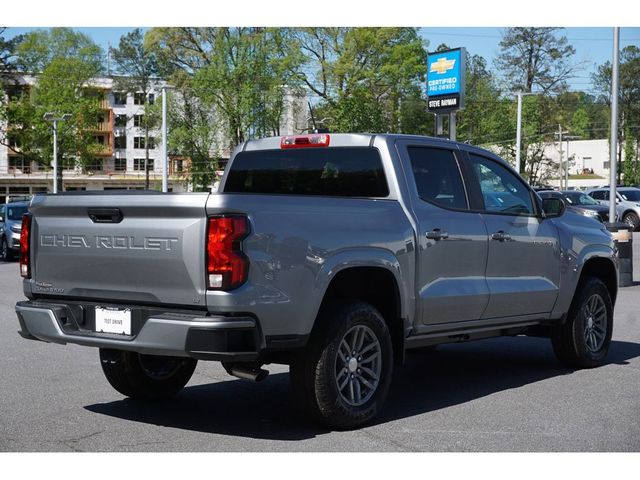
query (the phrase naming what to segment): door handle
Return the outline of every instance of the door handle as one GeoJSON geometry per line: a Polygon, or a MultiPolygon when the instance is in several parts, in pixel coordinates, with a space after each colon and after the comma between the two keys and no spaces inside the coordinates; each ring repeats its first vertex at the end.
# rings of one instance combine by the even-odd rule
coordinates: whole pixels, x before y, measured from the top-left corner
{"type": "Polygon", "coordinates": [[[443,239],[447,239],[449,236],[448,232],[444,231],[442,231],[438,228],[436,228],[431,231],[427,232],[426,233],[426,237],[427,239],[431,239],[437,241],[443,239]]]}
{"type": "Polygon", "coordinates": [[[491,237],[493,240],[502,241],[511,240],[511,238],[510,234],[506,233],[503,231],[499,231],[492,234],[491,237]]]}

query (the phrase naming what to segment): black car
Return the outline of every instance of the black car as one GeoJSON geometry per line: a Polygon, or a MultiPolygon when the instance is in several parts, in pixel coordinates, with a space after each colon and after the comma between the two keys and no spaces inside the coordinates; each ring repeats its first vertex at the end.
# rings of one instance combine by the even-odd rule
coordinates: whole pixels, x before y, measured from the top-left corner
{"type": "Polygon", "coordinates": [[[542,191],[537,193],[542,198],[559,198],[564,201],[567,209],[579,214],[597,219],[602,222],[609,222],[609,206],[602,205],[592,198],[581,191],[571,190],[565,191],[542,191]]]}

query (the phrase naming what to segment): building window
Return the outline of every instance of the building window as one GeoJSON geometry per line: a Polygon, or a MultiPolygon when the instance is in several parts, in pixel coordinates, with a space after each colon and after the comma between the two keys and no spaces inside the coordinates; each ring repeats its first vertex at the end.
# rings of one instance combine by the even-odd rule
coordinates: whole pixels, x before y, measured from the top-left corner
{"type": "Polygon", "coordinates": [[[126,149],[127,147],[127,139],[126,135],[122,135],[120,136],[116,136],[114,140],[114,148],[119,149],[126,149]]]}
{"type": "Polygon", "coordinates": [[[106,143],[106,139],[104,135],[94,135],[93,140],[94,138],[94,142],[101,145],[105,145],[106,143]]]}
{"type": "Polygon", "coordinates": [[[148,96],[148,103],[151,105],[153,105],[155,100],[155,95],[151,93],[148,96]]]}
{"type": "Polygon", "coordinates": [[[126,105],[127,96],[127,92],[114,92],[114,104],[117,105],[126,105]]]}
{"type": "Polygon", "coordinates": [[[134,104],[137,105],[144,105],[145,101],[145,94],[141,92],[138,92],[134,93],[134,104]]]}
{"type": "Polygon", "coordinates": [[[116,158],[114,161],[114,167],[115,171],[126,171],[127,166],[127,162],[126,158],[116,158]]]}
{"type": "Polygon", "coordinates": [[[143,125],[143,115],[134,115],[134,127],[142,127],[143,125]]]}
{"type": "Polygon", "coordinates": [[[20,156],[9,156],[8,163],[9,171],[19,170],[23,173],[29,173],[30,169],[29,162],[25,162],[24,157],[20,156]]]}
{"type": "Polygon", "coordinates": [[[149,137],[148,140],[148,148],[151,149],[155,149],[155,138],[153,137],[149,137]]]}
{"type": "Polygon", "coordinates": [[[86,170],[89,171],[96,171],[100,172],[104,170],[104,164],[103,159],[97,158],[95,158],[92,164],[87,165],[86,170]]]}
{"type": "MultiPolygon", "coordinates": [[[[137,171],[144,171],[145,158],[137,158],[135,159],[134,160],[134,170],[137,171]]],[[[147,163],[147,169],[150,170],[154,170],[154,159],[149,159],[147,163]]]]}
{"type": "Polygon", "coordinates": [[[127,118],[126,115],[117,115],[115,116],[114,125],[116,127],[126,127],[127,122],[127,118]]]}
{"type": "Polygon", "coordinates": [[[145,138],[143,137],[134,137],[134,148],[137,149],[144,149],[145,147],[145,138]]]}

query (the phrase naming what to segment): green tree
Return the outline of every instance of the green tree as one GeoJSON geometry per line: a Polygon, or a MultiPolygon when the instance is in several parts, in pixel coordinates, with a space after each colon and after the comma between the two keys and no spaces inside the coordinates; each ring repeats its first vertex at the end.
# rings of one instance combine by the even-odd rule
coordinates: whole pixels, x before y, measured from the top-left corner
{"type": "Polygon", "coordinates": [[[24,37],[21,35],[9,39],[5,39],[4,34],[7,29],[6,27],[0,27],[0,86],[2,85],[2,81],[16,69],[15,61],[16,49],[24,37]]]}
{"type": "Polygon", "coordinates": [[[169,136],[168,140],[169,150],[177,156],[181,156],[190,159],[191,167],[188,180],[191,184],[194,191],[207,191],[217,178],[219,145],[218,134],[220,130],[220,122],[213,113],[213,107],[209,104],[204,103],[195,93],[192,87],[192,78],[184,72],[175,72],[171,79],[173,87],[168,104],[169,136]]]}
{"type": "Polygon", "coordinates": [[[293,73],[297,71],[301,60],[300,53],[286,29],[266,28],[158,28],[148,31],[146,38],[147,44],[156,51],[163,73],[183,72],[193,77],[192,88],[203,103],[213,106],[226,131],[229,150],[246,139],[267,135],[278,135],[286,95],[299,92],[298,85],[299,81],[293,73]]]}
{"type": "MultiPolygon", "coordinates": [[[[535,87],[541,94],[561,93],[568,87],[566,82],[574,73],[577,67],[572,64],[570,60],[575,51],[564,36],[559,36],[560,28],[534,27],[515,27],[505,29],[500,44],[500,54],[495,61],[496,68],[503,73],[508,89],[513,92],[520,91],[531,93],[535,87]]],[[[530,132],[535,138],[523,134],[521,146],[521,173],[527,175],[529,182],[534,183],[541,180],[542,173],[552,171],[553,164],[544,155],[545,136],[550,134],[558,120],[554,113],[553,100],[547,97],[536,100],[523,101],[523,132],[530,132]],[[526,110],[524,105],[535,106],[526,110]],[[533,121],[533,125],[528,125],[529,118],[533,121]]],[[[502,148],[513,149],[512,145],[506,145],[502,148]]]]}
{"type": "MultiPolygon", "coordinates": [[[[618,149],[617,154],[618,162],[622,161],[625,144],[637,145],[640,141],[640,47],[629,45],[621,50],[620,55],[619,80],[619,94],[618,98],[619,106],[618,130],[617,134],[618,142],[618,149]]],[[[602,92],[598,99],[610,106],[612,69],[610,61],[598,67],[597,72],[592,76],[595,88],[602,92]]],[[[631,150],[629,150],[630,158],[625,157],[625,162],[631,161],[635,164],[638,160],[638,152],[636,147],[635,155],[631,155],[631,150]]],[[[620,168],[618,173],[620,181],[620,168]]]]}
{"type": "MultiPolygon", "coordinates": [[[[69,120],[59,124],[58,133],[58,160],[62,166],[83,167],[93,162],[97,153],[104,147],[97,142],[94,133],[97,124],[104,115],[101,105],[103,93],[88,86],[89,80],[101,72],[101,64],[92,56],[73,57],[73,52],[89,50],[100,52],[99,46],[89,47],[85,37],[67,29],[61,29],[57,33],[41,30],[29,33],[17,49],[16,65],[26,66],[38,58],[37,68],[41,71],[34,86],[19,83],[18,77],[14,76],[15,84],[10,90],[9,100],[0,112],[1,118],[11,126],[0,137],[0,142],[23,156],[28,163],[32,162],[49,167],[52,161],[53,139],[51,124],[43,120],[44,113],[52,112],[58,116],[70,114],[69,120]],[[38,44],[36,38],[46,43],[38,44]],[[77,46],[72,43],[73,39],[77,40],[77,46]]],[[[62,192],[62,168],[58,168],[57,185],[62,192]]]]}
{"type": "Polygon", "coordinates": [[[104,57],[102,49],[92,41],[90,37],[82,33],[69,28],[52,28],[35,30],[25,34],[16,50],[17,58],[17,65],[21,71],[36,73],[42,72],[53,60],[60,59],[75,60],[91,67],[94,71],[100,73],[103,69],[103,61],[104,57]]]}
{"type": "Polygon", "coordinates": [[[576,68],[569,60],[575,54],[575,50],[564,36],[557,36],[561,28],[538,27],[514,27],[505,29],[500,44],[500,54],[495,61],[496,65],[504,74],[513,91],[520,90],[532,93],[534,86],[544,92],[556,92],[566,90],[566,82],[574,73],[576,68]]]}
{"type": "Polygon", "coordinates": [[[151,107],[150,94],[157,88],[159,71],[157,59],[154,51],[145,45],[142,31],[138,28],[121,37],[117,48],[110,48],[110,55],[115,65],[117,73],[123,76],[116,78],[114,88],[140,96],[145,107],[141,125],[144,132],[144,138],[145,160],[144,164],[145,176],[145,189],[149,189],[149,166],[150,132],[158,126],[160,121],[160,113],[157,107],[151,107]]]}
{"type": "Polygon", "coordinates": [[[415,28],[368,28],[316,27],[292,30],[292,35],[298,43],[307,60],[298,75],[320,103],[319,107],[327,118],[327,126],[333,131],[355,131],[406,132],[425,123],[424,112],[413,107],[419,103],[421,86],[426,72],[426,50],[415,28]],[[408,116],[420,114],[418,119],[408,116]]]}

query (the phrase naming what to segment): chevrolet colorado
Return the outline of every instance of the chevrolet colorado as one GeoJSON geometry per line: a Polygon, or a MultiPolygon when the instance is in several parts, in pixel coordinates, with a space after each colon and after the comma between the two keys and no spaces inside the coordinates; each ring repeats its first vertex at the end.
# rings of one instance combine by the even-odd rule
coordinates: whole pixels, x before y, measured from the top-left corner
{"type": "Polygon", "coordinates": [[[361,134],[315,134],[251,140],[237,146],[227,166],[218,193],[151,194],[116,193],[39,195],[32,200],[21,229],[20,267],[27,299],[16,304],[21,336],[28,339],[98,347],[102,368],[110,384],[123,395],[139,399],[160,399],[177,393],[189,381],[198,359],[220,361],[229,374],[257,381],[266,376],[265,363],[289,364],[292,388],[301,407],[332,428],[355,428],[371,420],[381,409],[390,386],[394,365],[402,364],[407,349],[500,336],[536,335],[550,338],[559,361],[578,368],[602,365],[610,345],[617,288],[617,263],[612,235],[597,221],[565,210],[561,199],[541,199],[507,163],[490,152],[466,144],[420,136],[361,134]]]}

